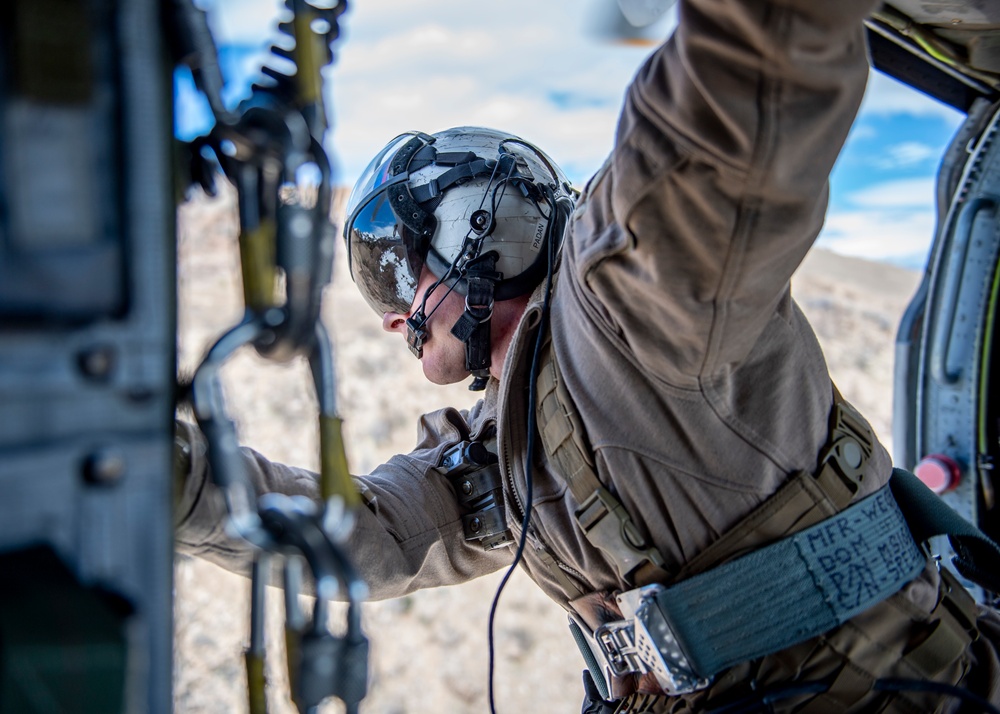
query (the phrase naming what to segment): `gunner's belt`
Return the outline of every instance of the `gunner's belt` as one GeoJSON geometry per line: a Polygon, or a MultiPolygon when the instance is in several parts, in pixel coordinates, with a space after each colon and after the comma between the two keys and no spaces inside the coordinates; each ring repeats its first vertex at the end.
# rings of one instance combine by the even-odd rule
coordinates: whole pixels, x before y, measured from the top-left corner
{"type": "Polygon", "coordinates": [[[667,694],[681,694],[704,688],[717,673],[733,665],[779,651],[830,630],[894,594],[921,572],[926,563],[888,486],[818,524],[672,586],[648,585],[617,596],[625,619],[604,624],[593,634],[611,674],[653,673],[667,694]]]}

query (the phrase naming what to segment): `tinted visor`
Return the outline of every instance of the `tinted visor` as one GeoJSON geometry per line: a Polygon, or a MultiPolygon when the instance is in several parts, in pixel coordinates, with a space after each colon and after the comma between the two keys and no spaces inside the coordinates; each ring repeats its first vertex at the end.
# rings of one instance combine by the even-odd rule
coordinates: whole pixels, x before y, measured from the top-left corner
{"type": "Polygon", "coordinates": [[[397,153],[415,137],[425,144],[435,141],[432,137],[416,132],[408,132],[393,139],[370,163],[356,184],[347,204],[347,221],[344,232],[347,246],[350,272],[364,299],[380,315],[389,312],[405,314],[410,310],[423,263],[414,247],[414,243],[406,240],[406,230],[391,209],[388,190],[393,186],[405,182],[409,176],[405,171],[393,176],[392,162],[397,153]]]}
{"type": "Polygon", "coordinates": [[[366,302],[380,315],[388,312],[407,314],[413,302],[423,262],[408,246],[397,226],[397,219],[391,208],[388,193],[382,190],[369,195],[369,200],[358,207],[347,227],[347,242],[351,274],[366,302]]]}

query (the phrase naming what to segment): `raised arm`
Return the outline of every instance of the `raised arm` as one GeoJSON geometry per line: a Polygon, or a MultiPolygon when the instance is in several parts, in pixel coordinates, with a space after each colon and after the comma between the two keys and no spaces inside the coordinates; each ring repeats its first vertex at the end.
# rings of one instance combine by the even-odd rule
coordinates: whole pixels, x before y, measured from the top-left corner
{"type": "Polygon", "coordinates": [[[744,359],[787,291],[789,278],[819,232],[827,202],[827,178],[854,118],[864,90],[868,66],[861,22],[872,1],[815,2],[811,0],[764,1],[693,0],[681,3],[679,27],[673,38],[647,60],[628,91],[612,157],[588,191],[589,208],[581,217],[568,249],[585,296],[603,315],[609,329],[623,337],[645,368],[670,383],[684,386],[744,359]],[[588,245],[583,236],[597,236],[588,245]]]}

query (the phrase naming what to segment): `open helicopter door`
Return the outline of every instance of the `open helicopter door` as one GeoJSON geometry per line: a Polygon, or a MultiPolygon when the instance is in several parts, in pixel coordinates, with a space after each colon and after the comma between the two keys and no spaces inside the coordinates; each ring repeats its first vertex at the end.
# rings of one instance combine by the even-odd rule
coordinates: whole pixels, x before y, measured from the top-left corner
{"type": "MultiPolygon", "coordinates": [[[[1000,327],[997,323],[1000,280],[1000,106],[981,99],[972,105],[944,158],[938,176],[938,226],[924,278],[903,317],[897,338],[894,410],[894,459],[897,465],[912,470],[949,505],[995,540],[1000,536],[1000,473],[1000,327]]],[[[952,551],[946,538],[935,539],[934,548],[950,566],[952,551]]],[[[970,590],[983,602],[999,596],[966,582],[970,590]]]]}
{"type": "Polygon", "coordinates": [[[160,0],[5,0],[0,6],[0,469],[0,712],[169,712],[172,707],[172,422],[175,375],[175,252],[172,159],[171,64],[163,42],[160,0]]]}

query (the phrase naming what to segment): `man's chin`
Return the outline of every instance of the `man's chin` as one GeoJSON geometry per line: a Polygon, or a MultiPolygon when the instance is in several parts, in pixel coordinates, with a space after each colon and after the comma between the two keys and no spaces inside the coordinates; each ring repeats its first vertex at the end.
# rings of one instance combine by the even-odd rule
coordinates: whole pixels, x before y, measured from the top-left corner
{"type": "Polygon", "coordinates": [[[449,370],[445,371],[435,369],[433,365],[421,359],[424,375],[427,380],[433,384],[441,386],[445,386],[460,383],[472,375],[467,371],[453,371],[449,370]]]}

